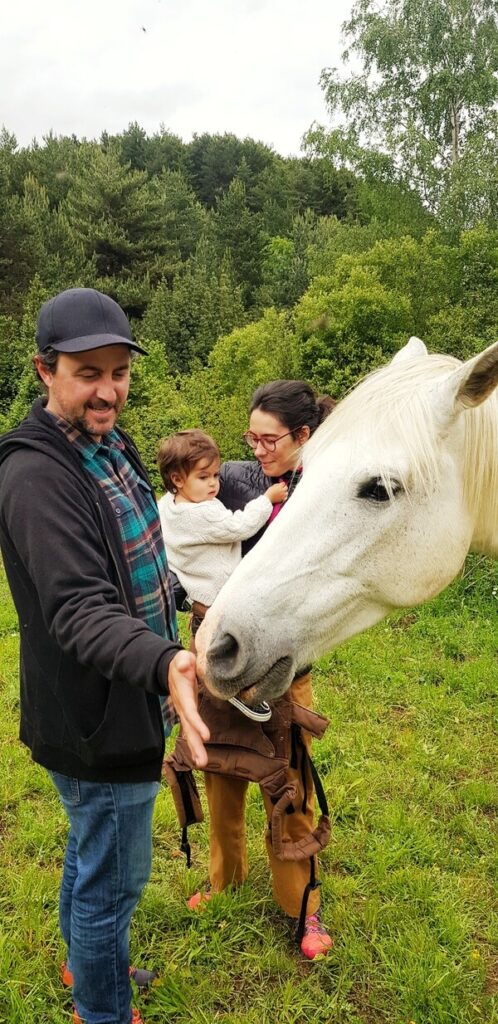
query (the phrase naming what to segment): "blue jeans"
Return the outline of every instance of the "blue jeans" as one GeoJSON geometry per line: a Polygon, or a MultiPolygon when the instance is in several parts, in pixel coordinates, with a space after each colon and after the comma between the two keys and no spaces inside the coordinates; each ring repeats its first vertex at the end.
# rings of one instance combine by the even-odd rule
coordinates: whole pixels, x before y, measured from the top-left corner
{"type": "Polygon", "coordinates": [[[68,777],[56,772],[50,772],[68,816],[70,824],[60,895],[59,915],[61,931],[68,950],[67,964],[73,975],[73,997],[79,1016],[88,1024],[131,1024],[131,988],[129,978],[129,929],[131,917],[143,888],[150,875],[152,854],[152,815],[159,782],[127,783],[95,783],[68,777]]]}

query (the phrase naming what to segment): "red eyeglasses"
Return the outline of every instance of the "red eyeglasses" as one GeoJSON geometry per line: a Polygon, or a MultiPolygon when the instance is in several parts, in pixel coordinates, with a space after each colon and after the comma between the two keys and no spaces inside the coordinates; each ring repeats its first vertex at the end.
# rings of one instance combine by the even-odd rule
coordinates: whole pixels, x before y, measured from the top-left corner
{"type": "Polygon", "coordinates": [[[275,452],[277,443],[279,441],[284,437],[292,435],[295,432],[291,431],[287,432],[274,439],[263,436],[257,435],[250,431],[248,431],[243,435],[243,439],[254,451],[259,443],[265,450],[270,453],[275,452]]]}

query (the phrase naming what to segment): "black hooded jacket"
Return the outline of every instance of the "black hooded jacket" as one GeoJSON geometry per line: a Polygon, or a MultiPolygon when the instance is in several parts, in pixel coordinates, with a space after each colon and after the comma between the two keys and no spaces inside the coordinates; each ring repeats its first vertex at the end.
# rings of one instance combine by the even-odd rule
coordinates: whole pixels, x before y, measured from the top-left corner
{"type": "MultiPolygon", "coordinates": [[[[44,409],[42,400],[36,400],[28,418],[19,427],[0,438],[0,541],[6,573],[19,617],[21,692],[21,739],[31,750],[34,760],[51,769],[86,780],[123,782],[159,780],[164,750],[164,730],[158,694],[166,694],[169,663],[181,646],[156,635],[137,615],[130,577],[114,509],[95,480],[88,474],[80,457],[44,409]]],[[[121,431],[126,457],[143,479],[148,476],[129,437],[121,431]]]]}
{"type": "MultiPolygon", "coordinates": [[[[289,488],[288,498],[292,494],[295,487],[300,478],[300,474],[294,471],[289,471],[278,477],[269,477],[265,475],[261,466],[256,460],[242,460],[240,461],[227,461],[222,465],[220,473],[220,490],[218,498],[226,507],[233,511],[243,509],[248,502],[264,493],[269,487],[281,480],[285,480],[289,488]]],[[[245,555],[258,541],[266,529],[267,523],[257,533],[242,543],[242,554],[245,555]]]]}

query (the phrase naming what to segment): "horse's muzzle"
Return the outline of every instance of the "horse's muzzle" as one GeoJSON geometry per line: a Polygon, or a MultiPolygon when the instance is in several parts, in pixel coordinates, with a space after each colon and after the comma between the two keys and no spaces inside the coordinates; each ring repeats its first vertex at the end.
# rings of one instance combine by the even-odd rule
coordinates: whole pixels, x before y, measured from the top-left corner
{"type": "Polygon", "coordinates": [[[237,696],[250,706],[259,703],[264,700],[274,700],[283,694],[288,688],[294,675],[293,661],[291,657],[284,657],[277,660],[264,675],[249,682],[245,676],[231,677],[226,678],[220,670],[220,665],[211,663],[210,653],[208,651],[206,672],[204,681],[207,687],[216,697],[227,700],[233,696],[237,696]]]}

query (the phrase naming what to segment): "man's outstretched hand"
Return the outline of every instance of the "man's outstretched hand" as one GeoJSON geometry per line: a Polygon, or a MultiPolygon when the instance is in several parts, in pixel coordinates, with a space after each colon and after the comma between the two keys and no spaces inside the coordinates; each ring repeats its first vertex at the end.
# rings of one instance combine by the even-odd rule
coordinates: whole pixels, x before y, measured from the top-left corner
{"type": "Polygon", "coordinates": [[[208,758],[203,742],[209,740],[209,730],[198,713],[197,706],[196,660],[194,654],[186,651],[179,651],[169,664],[168,681],[169,694],[180,719],[183,735],[190,749],[195,765],[200,768],[206,766],[208,758]]]}

